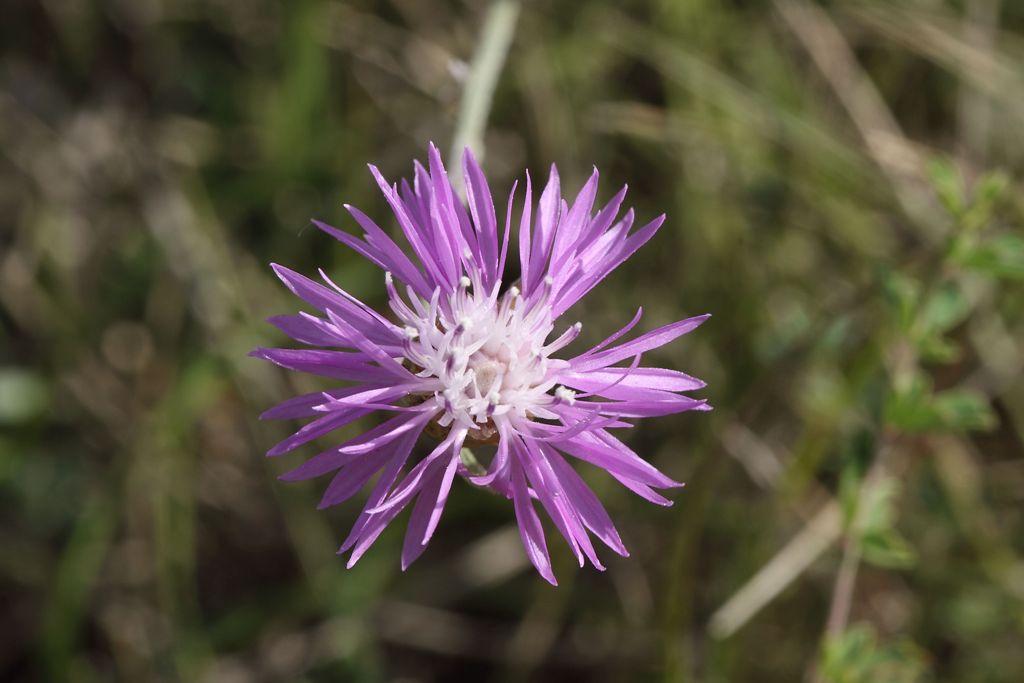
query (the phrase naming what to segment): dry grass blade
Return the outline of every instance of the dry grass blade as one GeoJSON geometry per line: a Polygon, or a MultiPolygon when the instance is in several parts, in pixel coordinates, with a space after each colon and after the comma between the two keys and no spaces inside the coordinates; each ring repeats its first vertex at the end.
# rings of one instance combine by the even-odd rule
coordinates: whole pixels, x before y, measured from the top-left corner
{"type": "Polygon", "coordinates": [[[920,153],[909,141],[873,82],[860,66],[849,44],[827,13],[818,6],[803,0],[775,0],[774,5],[785,23],[807,51],[836,96],[843,105],[880,170],[888,176],[904,210],[920,226],[923,236],[935,238],[934,228],[941,225],[932,209],[931,195],[923,183],[923,166],[920,153]]]}
{"type": "Polygon", "coordinates": [[[837,541],[841,534],[841,515],[838,504],[831,502],[823,507],[807,525],[795,536],[711,617],[708,628],[715,638],[727,638],[749,621],[754,615],[784,590],[830,547],[837,541]]]}

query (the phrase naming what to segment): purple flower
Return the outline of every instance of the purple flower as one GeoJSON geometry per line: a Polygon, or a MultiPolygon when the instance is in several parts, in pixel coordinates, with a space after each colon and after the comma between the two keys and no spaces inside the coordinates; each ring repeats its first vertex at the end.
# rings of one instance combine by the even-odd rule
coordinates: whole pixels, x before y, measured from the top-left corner
{"type": "Polygon", "coordinates": [[[710,409],[706,402],[680,393],[703,388],[704,382],[674,370],[638,366],[643,353],[672,341],[703,323],[707,314],[676,322],[624,342],[619,341],[638,323],[642,310],[624,327],[590,350],[566,359],[555,357],[579,335],[582,323],[555,325],[561,315],[652,237],[663,222],[664,215],[633,232],[633,210],[617,220],[625,188],[594,213],[598,176],[596,168],[571,205],[563,199],[555,166],[534,210],[530,175],[526,175],[525,202],[519,224],[518,252],[521,276],[515,284],[504,281],[512,227],[513,184],[500,236],[490,187],[469,149],[463,159],[467,206],[456,196],[436,148],[431,144],[428,169],[416,162],[413,182],[390,185],[372,165],[370,169],[398,221],[411,253],[358,209],[345,205],[365,233],[361,239],[314,220],[316,225],[384,270],[391,315],[383,316],[337,286],[321,271],[326,286],[276,264],[272,267],[289,289],[320,313],[277,316],[269,320],[300,343],[329,349],[258,349],[251,354],[292,370],[343,380],[348,386],[296,397],[264,413],[263,418],[315,418],[267,453],[278,456],[378,410],[389,417],[380,425],[310,459],[280,478],[297,481],[335,472],[319,507],[337,505],[356,494],[379,472],[370,497],[339,553],[351,550],[350,568],[403,508],[413,506],[402,552],[403,570],[422,553],[435,530],[456,474],[511,499],[526,552],[542,576],[555,585],[544,534],[533,500],[539,502],[583,566],[586,559],[603,570],[590,534],[621,555],[629,555],[605,509],[571,464],[567,455],[602,469],[639,496],[662,506],[672,503],[654,490],[682,486],[645,461],[611,433],[632,426],[628,419],[710,409]],[[473,468],[461,449],[488,444],[497,447],[488,470],[473,468]],[[435,440],[427,457],[410,464],[413,446],[424,432],[435,440]]]}

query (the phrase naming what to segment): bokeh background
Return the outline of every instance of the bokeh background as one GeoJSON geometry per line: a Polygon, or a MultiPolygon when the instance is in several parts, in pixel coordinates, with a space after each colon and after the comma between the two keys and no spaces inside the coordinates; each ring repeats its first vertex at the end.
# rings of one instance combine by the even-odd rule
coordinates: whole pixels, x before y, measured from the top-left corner
{"type": "Polygon", "coordinates": [[[430,549],[408,572],[399,572],[400,522],[349,572],[334,554],[360,503],[316,512],[322,482],[287,484],[274,479],[316,448],[268,461],[262,454],[297,425],[257,421],[268,406],[326,382],[286,373],[245,355],[255,346],[288,344],[263,318],[300,308],[267,267],[273,261],[313,275],[318,266],[372,305],[383,303],[382,274],[307,223],[313,216],[352,230],[340,203],[350,202],[395,229],[364,165],[373,161],[392,179],[407,174],[430,140],[451,147],[490,3],[465,1],[5,0],[0,32],[0,679],[14,681],[904,681],[1024,681],[1024,313],[1021,176],[1024,165],[1024,5],[1014,0],[868,0],[819,4],[806,0],[667,0],[504,4],[513,34],[479,149],[498,199],[526,167],[539,177],[556,161],[572,193],[598,165],[604,199],[625,182],[640,217],[670,216],[660,235],[574,310],[588,341],[600,340],[645,306],[645,329],[690,315],[713,312],[706,326],[644,360],[701,376],[716,412],[642,421],[627,441],[670,475],[688,482],[670,509],[652,507],[593,472],[585,472],[617,520],[632,558],[604,554],[609,571],[578,570],[564,544],[549,532],[560,588],[549,587],[527,565],[507,502],[458,483],[430,549]]]}

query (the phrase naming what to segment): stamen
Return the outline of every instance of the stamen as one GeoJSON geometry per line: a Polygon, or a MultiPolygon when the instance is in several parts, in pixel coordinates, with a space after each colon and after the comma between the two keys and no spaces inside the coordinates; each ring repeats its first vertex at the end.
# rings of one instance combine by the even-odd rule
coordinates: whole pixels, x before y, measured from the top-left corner
{"type": "Polygon", "coordinates": [[[582,328],[582,322],[577,322],[569,328],[557,339],[545,347],[546,354],[548,355],[563,348],[576,339],[580,333],[582,328]]]}
{"type": "Polygon", "coordinates": [[[514,285],[501,294],[501,282],[494,282],[485,293],[476,272],[471,269],[459,277],[455,291],[445,293],[437,286],[427,301],[406,286],[409,293],[408,302],[396,293],[391,274],[385,275],[389,297],[401,324],[403,357],[417,368],[421,377],[436,377],[440,386],[432,392],[436,406],[444,412],[435,419],[437,426],[496,424],[505,420],[555,416],[544,408],[553,402],[571,404],[576,400],[574,391],[559,386],[552,397],[557,375],[551,371],[558,365],[549,355],[570,342],[580,333],[581,324],[572,325],[550,344],[544,344],[553,327],[550,312],[540,303],[551,294],[554,281],[549,275],[527,303],[519,286],[514,285]]]}
{"type": "MultiPolygon", "coordinates": [[[[418,317],[400,296],[397,292],[391,272],[385,272],[385,284],[388,297],[389,306],[402,322],[416,321],[418,317]]],[[[417,297],[411,296],[412,301],[418,301],[417,297]]]]}

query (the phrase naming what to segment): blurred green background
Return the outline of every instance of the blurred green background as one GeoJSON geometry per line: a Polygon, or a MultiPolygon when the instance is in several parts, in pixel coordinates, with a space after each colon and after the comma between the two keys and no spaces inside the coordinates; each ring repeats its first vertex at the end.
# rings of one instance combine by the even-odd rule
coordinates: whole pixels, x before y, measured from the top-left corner
{"type": "Polygon", "coordinates": [[[261,454],[297,425],[256,421],[261,410],[298,392],[328,386],[245,357],[257,345],[289,345],[263,318],[301,308],[267,268],[271,260],[313,275],[317,266],[374,306],[384,302],[382,274],[307,223],[312,216],[353,230],[340,203],[349,202],[396,229],[364,165],[373,161],[390,179],[405,176],[430,139],[449,149],[489,4],[465,1],[279,2],[268,0],[6,0],[0,27],[0,665],[4,681],[902,681],[1024,681],[1024,288],[1024,199],[1024,5],[1016,0],[921,0],[812,3],[808,0],[525,2],[521,7],[485,131],[485,164],[501,210],[512,180],[556,162],[571,193],[598,165],[604,199],[625,182],[641,219],[668,212],[661,234],[570,313],[596,342],[645,307],[644,329],[705,311],[715,315],[703,328],[644,360],[704,377],[715,412],[641,421],[627,442],[687,485],[669,510],[651,506],[588,471],[634,555],[624,560],[605,551],[608,572],[576,569],[568,548],[548,530],[560,588],[550,588],[527,566],[508,503],[458,483],[430,549],[408,572],[398,571],[403,522],[392,526],[353,571],[333,554],[362,503],[316,512],[321,482],[288,485],[274,480],[315,448],[267,461],[261,454]]]}

